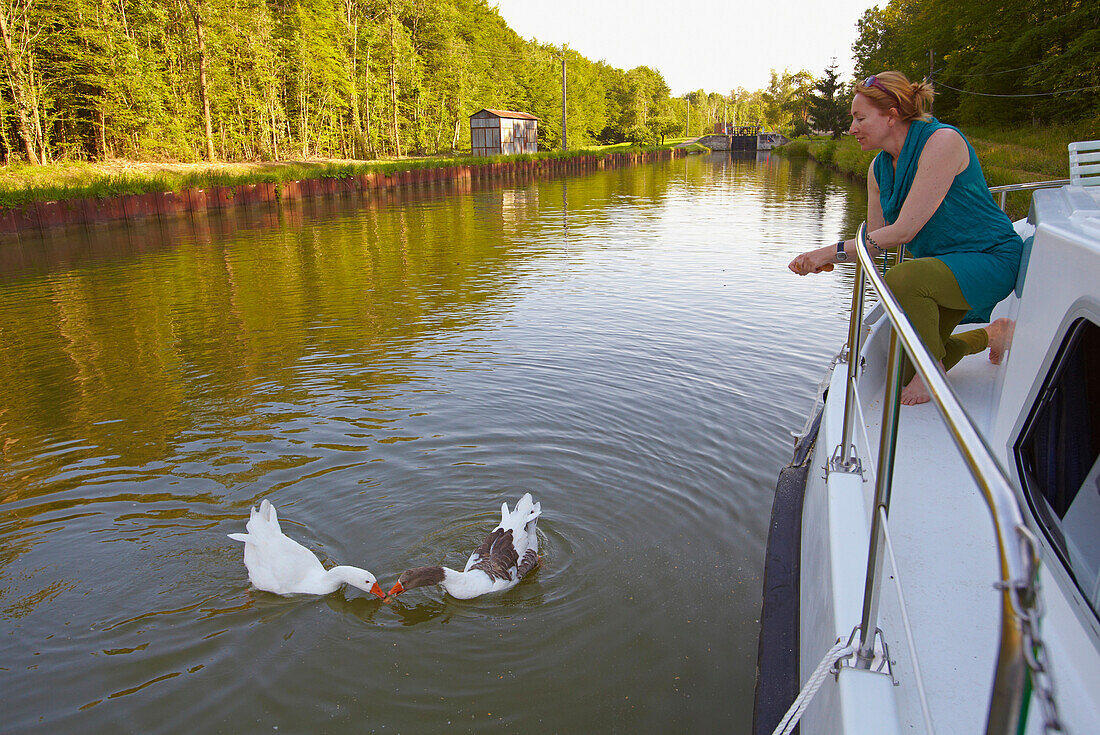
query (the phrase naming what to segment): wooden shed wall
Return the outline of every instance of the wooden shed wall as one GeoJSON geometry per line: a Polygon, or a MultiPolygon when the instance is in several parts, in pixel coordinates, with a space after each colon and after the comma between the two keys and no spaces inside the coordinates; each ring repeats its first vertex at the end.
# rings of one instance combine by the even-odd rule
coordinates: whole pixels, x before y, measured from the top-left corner
{"type": "Polygon", "coordinates": [[[480,112],[470,117],[472,149],[475,156],[488,156],[504,154],[533,153],[538,152],[537,137],[537,120],[514,118],[500,118],[488,113],[480,112]]]}

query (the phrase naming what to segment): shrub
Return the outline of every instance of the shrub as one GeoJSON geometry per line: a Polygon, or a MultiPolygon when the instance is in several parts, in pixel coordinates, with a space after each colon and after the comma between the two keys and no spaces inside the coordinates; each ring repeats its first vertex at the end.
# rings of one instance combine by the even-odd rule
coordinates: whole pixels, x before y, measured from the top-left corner
{"type": "Polygon", "coordinates": [[[775,151],[787,156],[796,157],[805,157],[809,155],[808,146],[809,148],[809,140],[800,138],[791,141],[775,149],[775,151]]]}
{"type": "Polygon", "coordinates": [[[873,151],[862,151],[855,138],[844,138],[839,141],[834,159],[834,165],[842,171],[850,175],[865,178],[869,167],[877,152],[873,151]]]}
{"type": "Polygon", "coordinates": [[[830,165],[834,163],[836,150],[838,146],[837,141],[831,139],[824,141],[815,141],[810,144],[809,149],[810,155],[817,160],[825,164],[830,165]]]}

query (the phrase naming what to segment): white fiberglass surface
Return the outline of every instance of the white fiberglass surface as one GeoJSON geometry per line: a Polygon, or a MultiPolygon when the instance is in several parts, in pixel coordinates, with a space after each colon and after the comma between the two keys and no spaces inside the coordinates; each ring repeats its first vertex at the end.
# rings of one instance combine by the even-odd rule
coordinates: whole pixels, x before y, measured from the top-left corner
{"type": "MultiPolygon", "coordinates": [[[[879,627],[883,629],[900,686],[896,690],[902,727],[923,728],[912,655],[908,649],[894,579],[900,579],[936,733],[976,733],[985,723],[999,632],[999,599],[993,586],[999,576],[991,516],[937,409],[932,404],[902,406],[889,517],[889,530],[900,569],[895,570],[886,562],[879,627]]],[[[982,431],[988,426],[996,369],[981,355],[966,358],[950,372],[950,380],[969,414],[982,431]]],[[[864,396],[863,410],[876,457],[883,398],[878,393],[864,396]]],[[[869,514],[874,490],[870,472],[865,487],[869,514]]]]}

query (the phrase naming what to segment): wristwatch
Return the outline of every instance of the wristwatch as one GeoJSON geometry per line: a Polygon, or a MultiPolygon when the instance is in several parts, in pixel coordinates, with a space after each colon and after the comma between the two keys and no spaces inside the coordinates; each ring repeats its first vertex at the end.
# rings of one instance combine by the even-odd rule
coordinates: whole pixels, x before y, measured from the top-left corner
{"type": "Polygon", "coordinates": [[[836,248],[837,249],[836,256],[836,261],[841,262],[846,261],[848,257],[845,251],[845,240],[837,241],[836,248]]]}

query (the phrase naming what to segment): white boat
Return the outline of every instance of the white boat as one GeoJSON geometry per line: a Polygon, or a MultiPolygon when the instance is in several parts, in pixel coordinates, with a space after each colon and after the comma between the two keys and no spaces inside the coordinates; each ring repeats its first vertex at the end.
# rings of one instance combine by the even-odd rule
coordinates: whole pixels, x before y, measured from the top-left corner
{"type": "Polygon", "coordinates": [[[1071,145],[1071,181],[994,189],[1034,189],[1029,217],[1014,224],[1026,241],[1017,289],[992,314],[1016,320],[1014,339],[1002,364],[994,366],[983,355],[966,358],[945,375],[927,351],[868,256],[861,227],[849,339],[823,380],[820,398],[778,483],[767,550],[753,733],[772,733],[798,715],[801,735],[831,734],[1100,732],[1100,185],[1100,157],[1100,142],[1071,145]],[[921,406],[898,406],[900,350],[908,351],[934,398],[921,406]],[[865,281],[878,293],[878,303],[864,317],[862,305],[865,281]]]}

